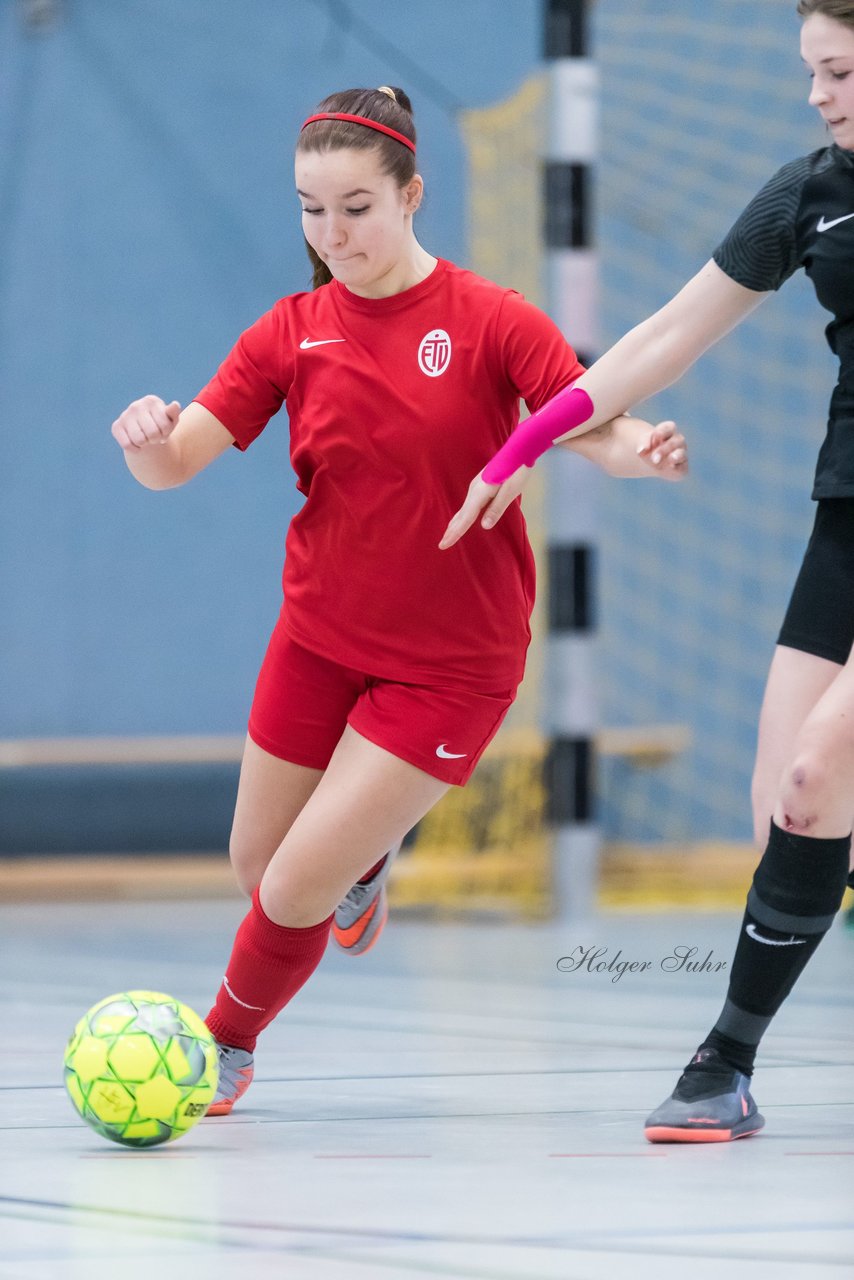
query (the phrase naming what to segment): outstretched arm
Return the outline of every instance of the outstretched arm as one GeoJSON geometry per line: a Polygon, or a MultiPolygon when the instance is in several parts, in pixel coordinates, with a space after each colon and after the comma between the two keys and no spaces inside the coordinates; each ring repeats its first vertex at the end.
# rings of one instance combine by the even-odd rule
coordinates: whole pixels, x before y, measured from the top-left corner
{"type": "Polygon", "coordinates": [[[768,293],[750,290],[735,282],[711,259],[664,307],[630,331],[584,373],[575,385],[587,392],[596,407],[590,426],[625,412],[629,405],[639,403],[676,382],[705,352],[734,328],[768,297],[768,293]]]}
{"type": "Polygon", "coordinates": [[[577,380],[572,389],[561,393],[525,422],[472,482],[462,508],[453,516],[439,545],[444,549],[451,547],[482,514],[481,522],[486,529],[494,525],[519,492],[524,482],[525,469],[552,444],[583,434],[624,413],[630,404],[641,402],[679,379],[708,348],[721,339],[769,295],[739,286],[712,261],[708,262],[668,304],[628,333],[577,380]]]}

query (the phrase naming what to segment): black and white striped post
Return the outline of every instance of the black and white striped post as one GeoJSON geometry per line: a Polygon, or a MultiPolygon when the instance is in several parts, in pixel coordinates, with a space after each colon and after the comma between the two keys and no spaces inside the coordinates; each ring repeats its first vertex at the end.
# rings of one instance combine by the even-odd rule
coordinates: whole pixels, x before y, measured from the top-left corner
{"type": "MultiPolygon", "coordinates": [[[[546,462],[549,594],[549,631],[546,662],[546,731],[550,741],[547,765],[549,816],[554,835],[553,879],[556,915],[566,919],[583,917],[593,911],[600,839],[594,812],[594,735],[598,719],[593,647],[595,624],[594,572],[594,519],[596,504],[596,476],[591,465],[559,448],[550,453],[546,462]]],[[[545,54],[550,93],[548,148],[545,158],[545,228],[549,313],[586,365],[597,347],[597,261],[592,245],[592,173],[597,147],[598,82],[596,69],[589,55],[590,0],[544,0],[545,54]]]]}

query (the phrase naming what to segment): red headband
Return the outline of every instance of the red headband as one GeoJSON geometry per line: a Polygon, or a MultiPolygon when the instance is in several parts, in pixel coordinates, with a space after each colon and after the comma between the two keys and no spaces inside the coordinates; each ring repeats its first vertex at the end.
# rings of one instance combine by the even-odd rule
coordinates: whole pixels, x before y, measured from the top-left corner
{"type": "Polygon", "coordinates": [[[416,149],[413,141],[401,133],[379,122],[358,115],[333,112],[325,112],[312,115],[306,119],[301,127],[301,131],[313,122],[328,120],[334,120],[358,124],[371,128],[395,139],[407,147],[414,153],[416,149]]]}

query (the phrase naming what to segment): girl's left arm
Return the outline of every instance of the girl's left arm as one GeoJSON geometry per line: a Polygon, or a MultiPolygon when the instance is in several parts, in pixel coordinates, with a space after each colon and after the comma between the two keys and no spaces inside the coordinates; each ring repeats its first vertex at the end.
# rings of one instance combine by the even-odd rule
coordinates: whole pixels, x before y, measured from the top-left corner
{"type": "Polygon", "coordinates": [[[654,476],[671,481],[683,480],[688,474],[688,452],[685,438],[672,421],[664,421],[655,426],[641,419],[627,415],[622,415],[579,436],[562,441],[560,447],[582,456],[595,463],[612,476],[623,478],[633,478],[654,476]]]}

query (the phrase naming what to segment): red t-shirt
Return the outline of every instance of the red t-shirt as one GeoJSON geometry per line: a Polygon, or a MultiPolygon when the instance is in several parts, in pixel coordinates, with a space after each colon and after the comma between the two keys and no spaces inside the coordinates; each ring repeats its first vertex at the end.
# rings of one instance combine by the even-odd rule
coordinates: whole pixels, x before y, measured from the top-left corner
{"type": "Polygon", "coordinates": [[[290,455],[305,502],[291,522],[286,543],[283,622],[292,638],[305,647],[366,674],[403,682],[455,684],[490,694],[514,689],[523,673],[535,587],[534,564],[519,501],[488,534],[477,525],[448,552],[437,545],[449,519],[462,503],[467,485],[518,424],[520,395],[533,412],[582,373],[582,366],[553,322],[520,296],[440,259],[429,278],[388,299],[364,299],[335,281],[312,292],[286,296],[244,333],[210,382],[196,397],[246,449],[285,401],[290,422],[290,455]]]}

